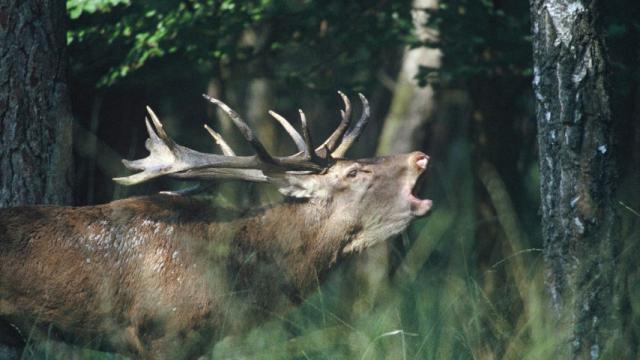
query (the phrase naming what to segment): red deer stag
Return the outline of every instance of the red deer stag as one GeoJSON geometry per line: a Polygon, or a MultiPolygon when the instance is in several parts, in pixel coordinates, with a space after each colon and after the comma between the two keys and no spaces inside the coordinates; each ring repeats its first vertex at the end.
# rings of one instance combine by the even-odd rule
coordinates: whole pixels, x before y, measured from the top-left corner
{"type": "Polygon", "coordinates": [[[254,156],[236,156],[219,134],[204,125],[222,149],[223,155],[199,152],[175,143],[167,134],[151,108],[146,123],[149,136],[145,144],[151,155],[135,161],[123,161],[127,168],[140,171],[130,176],[113,179],[121,184],[134,185],[161,176],[198,180],[228,179],[272,183],[286,198],[280,204],[239,212],[223,209],[182,194],[163,194],[119,200],[104,205],[81,207],[31,206],[0,209],[0,320],[36,340],[52,337],[84,346],[115,352],[136,358],[170,359],[193,358],[206,352],[221,335],[241,332],[291,303],[297,303],[317,287],[318,282],[343,259],[402,231],[415,218],[426,214],[433,204],[416,196],[417,183],[427,166],[428,156],[420,152],[357,160],[343,159],[343,155],[358,137],[370,117],[367,99],[359,94],[363,106],[362,117],[350,128],[351,105],[346,96],[340,93],[345,106],[337,129],[315,150],[304,113],[300,110],[301,134],[282,116],[269,112],[286,130],[298,148],[298,153],[283,157],[272,156],[236,112],[219,100],[204,96],[228,115],[255,152],[254,156]]]}

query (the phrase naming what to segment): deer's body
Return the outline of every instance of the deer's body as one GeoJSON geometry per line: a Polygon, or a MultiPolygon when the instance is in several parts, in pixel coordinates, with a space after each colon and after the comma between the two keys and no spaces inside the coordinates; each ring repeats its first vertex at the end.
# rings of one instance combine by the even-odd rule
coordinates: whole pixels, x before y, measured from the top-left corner
{"type": "Polygon", "coordinates": [[[49,334],[74,337],[78,342],[106,349],[130,348],[134,354],[146,348],[165,347],[168,342],[178,346],[190,336],[209,344],[216,332],[232,332],[237,325],[245,327],[290,302],[297,302],[337,259],[349,236],[342,239],[338,235],[355,234],[356,229],[324,228],[326,224],[337,224],[315,216],[313,222],[297,221],[301,212],[331,216],[328,212],[319,212],[315,204],[294,202],[245,213],[232,214],[230,210],[213,208],[195,200],[178,196],[161,195],[152,197],[127,199],[100,206],[78,208],[60,207],[33,207],[0,209],[0,315],[25,330],[38,323],[43,337],[49,334]],[[51,323],[55,330],[48,333],[51,323]]]}
{"type": "MultiPolygon", "coordinates": [[[[340,259],[400,232],[416,217],[426,214],[432,201],[419,199],[414,195],[418,179],[427,167],[428,157],[421,152],[360,160],[345,160],[330,157],[339,141],[329,141],[313,156],[303,155],[310,150],[309,135],[304,142],[299,134],[301,153],[287,158],[271,158],[246,127],[245,134],[261,156],[257,158],[202,154],[175,144],[167,136],[158,120],[154,118],[157,134],[149,127],[149,158],[126,163],[143,172],[119,181],[134,183],[158,176],[236,178],[274,183],[288,199],[277,205],[240,212],[213,207],[208,203],[179,195],[161,195],[120,200],[104,205],[73,208],[69,207],[37,206],[0,209],[0,334],[3,322],[17,327],[25,337],[37,340],[50,337],[142,358],[190,358],[203,353],[222,335],[240,332],[294,303],[299,302],[315,288],[340,259]]],[[[343,136],[343,144],[353,141],[357,134],[343,136]]],[[[233,152],[224,143],[224,154],[233,152]]],[[[361,130],[364,116],[355,128],[361,130]]]]}

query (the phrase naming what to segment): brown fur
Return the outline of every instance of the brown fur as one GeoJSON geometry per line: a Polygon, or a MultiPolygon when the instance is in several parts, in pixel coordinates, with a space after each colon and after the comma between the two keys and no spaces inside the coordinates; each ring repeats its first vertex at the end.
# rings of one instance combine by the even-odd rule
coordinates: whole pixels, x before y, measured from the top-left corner
{"type": "Polygon", "coordinates": [[[304,200],[293,200],[261,209],[239,212],[218,208],[187,197],[166,195],[132,198],[97,206],[79,207],[32,206],[0,209],[0,320],[13,324],[26,333],[36,327],[35,338],[55,337],[82,345],[142,358],[189,358],[202,353],[222,335],[241,332],[272,314],[302,300],[342,258],[402,230],[413,217],[400,190],[413,185],[422,171],[413,165],[420,152],[370,161],[341,161],[323,175],[315,175],[314,191],[322,190],[323,195],[304,200]],[[345,172],[354,166],[363,171],[359,178],[346,177],[345,172]],[[348,245],[356,246],[347,252],[348,245]]]}

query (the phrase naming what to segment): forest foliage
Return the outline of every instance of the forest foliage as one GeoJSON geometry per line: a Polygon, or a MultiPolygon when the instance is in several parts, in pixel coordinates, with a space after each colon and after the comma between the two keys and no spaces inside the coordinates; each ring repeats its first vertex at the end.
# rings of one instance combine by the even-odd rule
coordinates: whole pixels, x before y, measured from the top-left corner
{"type": "Polygon", "coordinates": [[[188,68],[211,77],[229,66],[243,68],[247,76],[259,77],[267,74],[277,80],[325,90],[337,86],[347,89],[358,87],[362,91],[372,80],[367,74],[386,60],[382,50],[411,40],[411,7],[409,1],[378,2],[374,1],[349,2],[337,1],[320,2],[267,0],[238,2],[232,0],[137,2],[112,0],[104,1],[80,1],[70,0],[68,6],[73,23],[68,38],[72,51],[78,48],[75,65],[91,65],[85,69],[75,69],[81,73],[99,74],[96,86],[107,86],[119,81],[127,81],[150,61],[174,56],[170,64],[177,70],[188,68]]]}

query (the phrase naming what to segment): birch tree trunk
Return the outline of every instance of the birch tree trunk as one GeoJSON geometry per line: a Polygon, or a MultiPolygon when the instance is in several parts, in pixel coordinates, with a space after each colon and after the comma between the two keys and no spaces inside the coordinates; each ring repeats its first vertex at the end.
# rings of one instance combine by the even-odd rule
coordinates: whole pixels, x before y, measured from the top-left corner
{"type": "Polygon", "coordinates": [[[66,13],[65,2],[61,0],[1,0],[0,5],[0,44],[2,44],[0,60],[0,207],[22,204],[48,203],[53,204],[69,204],[72,199],[71,183],[72,157],[71,146],[72,120],[66,80],[67,66],[65,46],[66,38],[65,29],[66,13]]]}
{"type": "MultiPolygon", "coordinates": [[[[377,150],[377,154],[404,153],[419,149],[423,142],[426,124],[435,111],[435,96],[433,87],[429,85],[421,87],[417,83],[416,76],[420,66],[427,66],[431,68],[436,68],[440,67],[441,54],[440,50],[426,47],[420,47],[415,49],[407,49],[404,53],[400,71],[397,78],[390,107],[389,113],[386,117],[377,150]]],[[[421,41],[434,40],[435,30],[426,27],[427,13],[421,10],[415,10],[413,15],[414,31],[416,35],[421,41]]],[[[414,0],[413,5],[415,9],[437,9],[437,0],[414,0]]]]}
{"type": "MultiPolygon", "coordinates": [[[[406,153],[417,150],[426,151],[423,147],[427,122],[431,120],[435,112],[435,95],[433,87],[429,85],[423,87],[419,86],[416,76],[420,66],[439,67],[441,56],[441,50],[432,48],[421,47],[413,49],[405,49],[397,78],[395,82],[389,112],[385,118],[376,153],[380,155],[398,153],[406,153]]],[[[357,258],[356,274],[359,284],[363,284],[368,290],[365,295],[359,295],[356,306],[367,306],[361,304],[374,304],[391,291],[382,291],[384,287],[389,285],[385,280],[388,275],[390,264],[390,242],[386,246],[378,246],[371,249],[357,258]]],[[[413,16],[414,33],[421,41],[434,40],[435,30],[426,27],[427,13],[422,9],[437,9],[438,0],[413,0],[414,9],[413,16]]],[[[397,351],[398,357],[403,351],[397,351]]]]}
{"type": "Polygon", "coordinates": [[[612,332],[614,321],[613,275],[615,242],[614,230],[613,187],[616,180],[613,156],[611,129],[612,123],[602,30],[598,29],[598,14],[595,1],[569,0],[531,0],[534,59],[534,76],[533,85],[536,98],[536,113],[540,154],[540,170],[546,287],[555,313],[570,332],[570,338],[561,349],[565,356],[596,359],[603,355],[606,341],[616,337],[612,332]]]}

